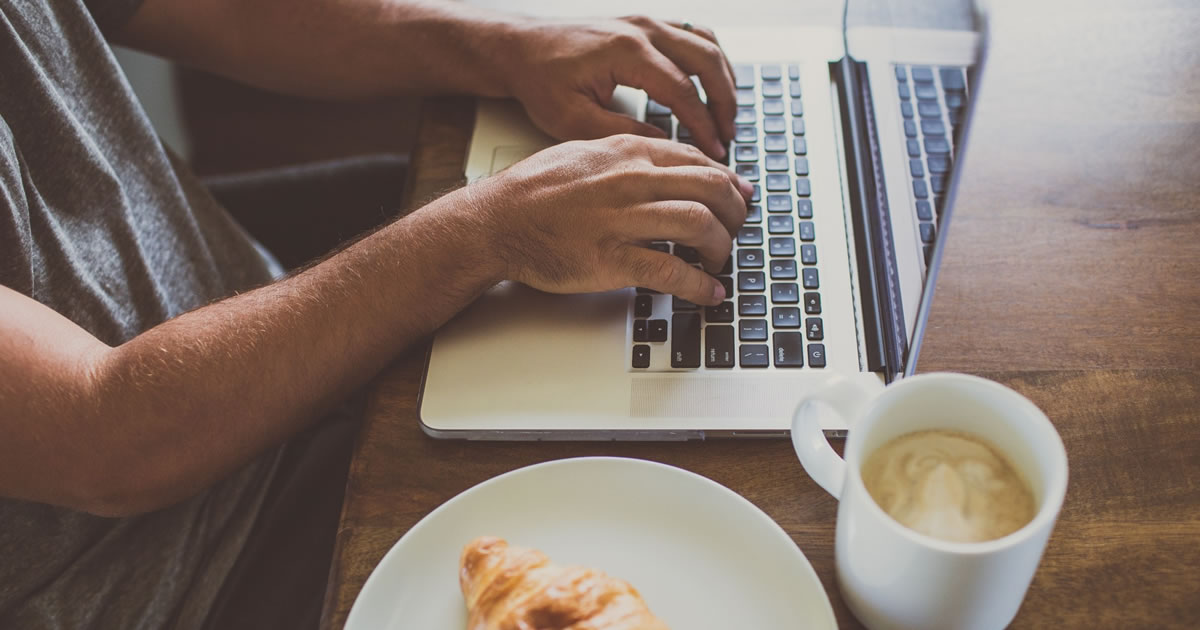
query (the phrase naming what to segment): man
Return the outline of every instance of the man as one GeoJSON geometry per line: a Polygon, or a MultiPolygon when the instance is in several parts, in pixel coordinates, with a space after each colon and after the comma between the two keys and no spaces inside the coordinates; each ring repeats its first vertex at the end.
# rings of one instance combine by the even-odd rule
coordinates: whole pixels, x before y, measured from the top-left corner
{"type": "Polygon", "coordinates": [[[644,285],[706,305],[722,301],[723,288],[711,275],[642,245],[668,238],[695,247],[709,272],[723,265],[751,187],[718,163],[733,132],[734,100],[731,69],[709,31],[638,18],[569,25],[494,14],[455,4],[387,0],[1,0],[0,5],[0,497],[0,627],[230,628],[249,622],[267,628],[314,624],[331,541],[289,543],[311,580],[296,580],[257,548],[293,534],[271,528],[284,494],[297,506],[307,503],[301,466],[279,445],[305,450],[316,422],[408,345],[431,332],[497,281],[509,279],[559,293],[644,285]],[[371,98],[401,91],[467,93],[520,99],[540,127],[560,139],[608,138],[558,145],[478,184],[452,192],[307,269],[273,282],[279,268],[215,203],[183,165],[162,147],[114,62],[105,37],[260,86],[294,94],[339,99],[371,98]],[[661,139],[660,131],[603,108],[618,82],[640,87],[674,110],[706,153],[661,139]],[[698,75],[709,98],[703,105],[688,75],[698,75]]]}

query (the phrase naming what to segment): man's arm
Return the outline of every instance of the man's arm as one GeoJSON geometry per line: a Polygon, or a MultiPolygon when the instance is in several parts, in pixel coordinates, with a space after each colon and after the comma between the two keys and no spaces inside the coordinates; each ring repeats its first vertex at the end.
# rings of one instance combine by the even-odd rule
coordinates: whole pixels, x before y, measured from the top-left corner
{"type": "Polygon", "coordinates": [[[447,195],[295,276],[196,310],[159,325],[116,348],[110,348],[73,323],[27,297],[0,286],[0,495],[62,505],[105,515],[123,515],[156,509],[188,496],[223,477],[272,444],[277,444],[365,381],[399,351],[436,328],[498,280],[507,278],[549,291],[574,292],[643,285],[706,305],[724,299],[724,289],[713,277],[675,257],[640,246],[650,240],[669,239],[697,247],[707,270],[716,271],[729,255],[731,236],[744,221],[748,185],[695,149],[667,141],[621,136],[601,141],[567,143],[545,150],[492,178],[447,195]]]}
{"type": "Polygon", "coordinates": [[[558,139],[596,138],[623,132],[661,138],[659,129],[604,109],[618,83],[641,88],[674,111],[709,155],[721,158],[733,136],[735,105],[732,71],[710,30],[698,27],[690,31],[642,16],[574,24],[502,14],[455,2],[412,0],[147,0],[116,38],[121,42],[266,89],[321,98],[354,99],[401,93],[456,93],[517,98],[525,104],[535,123],[558,139]],[[698,75],[709,98],[705,107],[688,75],[698,75]]]}

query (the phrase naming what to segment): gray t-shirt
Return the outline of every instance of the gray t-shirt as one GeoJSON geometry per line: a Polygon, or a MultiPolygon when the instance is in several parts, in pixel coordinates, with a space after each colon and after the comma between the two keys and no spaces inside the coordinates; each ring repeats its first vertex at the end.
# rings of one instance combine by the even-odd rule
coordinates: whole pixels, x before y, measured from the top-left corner
{"type": "MultiPolygon", "coordinates": [[[[180,162],[164,149],[116,63],[100,29],[115,29],[131,16],[139,0],[6,0],[0,2],[0,283],[49,306],[110,345],[120,344],[158,323],[222,297],[269,282],[279,268],[215,202],[180,162]]],[[[0,628],[198,628],[246,540],[276,466],[279,452],[274,449],[199,496],[163,510],[129,519],[106,519],[46,505],[0,498],[0,628]]]]}

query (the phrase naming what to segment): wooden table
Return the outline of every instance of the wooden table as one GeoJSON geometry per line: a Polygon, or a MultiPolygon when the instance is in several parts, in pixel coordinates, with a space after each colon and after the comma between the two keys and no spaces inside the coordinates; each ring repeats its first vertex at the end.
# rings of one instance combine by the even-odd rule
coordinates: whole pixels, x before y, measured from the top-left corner
{"type": "MultiPolygon", "coordinates": [[[[969,174],[954,223],[920,368],[976,373],[1016,388],[1045,410],[1063,437],[1070,459],[1070,482],[1062,514],[1014,627],[1200,628],[1200,8],[1187,0],[1153,2],[1138,8],[1076,0],[1050,12],[1038,4],[1003,5],[969,160],[969,174]]],[[[470,443],[426,439],[417,426],[416,400],[425,347],[405,353],[378,377],[352,465],[322,626],[340,629],[364,581],[393,542],[435,507],[478,482],[519,467],[552,459],[589,455],[621,455],[655,460],[692,470],[728,486],[759,506],[787,531],[817,569],[842,627],[858,627],[836,589],[833,559],[835,501],[805,476],[787,441],[718,441],[694,443],[470,443]]],[[[426,108],[415,163],[415,200],[458,184],[472,117],[471,101],[440,98],[426,108]]]]}

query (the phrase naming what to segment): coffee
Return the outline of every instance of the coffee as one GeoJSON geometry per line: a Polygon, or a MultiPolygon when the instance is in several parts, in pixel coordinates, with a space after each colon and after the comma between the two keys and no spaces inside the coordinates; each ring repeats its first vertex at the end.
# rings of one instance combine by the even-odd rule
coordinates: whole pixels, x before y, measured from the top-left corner
{"type": "Polygon", "coordinates": [[[870,455],[861,469],[862,479],[869,494],[884,511],[906,527],[935,538],[956,542],[979,542],[1000,538],[1021,528],[1032,520],[1036,510],[1031,490],[1003,454],[985,441],[970,434],[944,430],[926,430],[903,435],[889,441],[870,455]]]}

